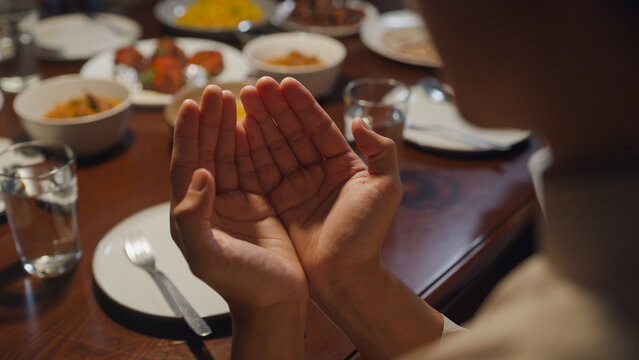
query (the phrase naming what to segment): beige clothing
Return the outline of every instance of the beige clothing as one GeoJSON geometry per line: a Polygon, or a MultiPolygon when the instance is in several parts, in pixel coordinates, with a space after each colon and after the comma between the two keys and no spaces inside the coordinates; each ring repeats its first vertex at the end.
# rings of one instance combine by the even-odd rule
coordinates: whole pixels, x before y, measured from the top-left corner
{"type": "Polygon", "coordinates": [[[639,327],[636,320],[637,308],[620,309],[605,301],[603,297],[579,287],[560,277],[542,256],[534,256],[503,281],[487,301],[479,313],[467,326],[471,331],[445,336],[439,344],[419,349],[407,355],[404,359],[492,359],[528,359],[532,360],[561,359],[639,359],[639,327]]]}

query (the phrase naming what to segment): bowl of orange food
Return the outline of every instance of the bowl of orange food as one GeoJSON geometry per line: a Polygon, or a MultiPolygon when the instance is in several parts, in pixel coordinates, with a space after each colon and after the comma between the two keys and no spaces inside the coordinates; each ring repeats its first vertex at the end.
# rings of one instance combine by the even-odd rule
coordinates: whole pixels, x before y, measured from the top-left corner
{"type": "Polygon", "coordinates": [[[279,81],[288,76],[296,78],[316,97],[321,97],[329,94],[333,89],[337,81],[347,50],[341,42],[325,35],[300,32],[280,33],[261,36],[247,43],[243,48],[243,52],[254,70],[256,76],[270,76],[279,81]]]}
{"type": "Polygon", "coordinates": [[[26,132],[33,139],[50,139],[64,142],[72,148],[78,157],[89,157],[108,150],[120,140],[125,132],[128,121],[131,104],[129,90],[122,85],[110,80],[81,78],[76,75],[63,75],[42,81],[38,86],[23,91],[15,98],[14,108],[26,132]]]}

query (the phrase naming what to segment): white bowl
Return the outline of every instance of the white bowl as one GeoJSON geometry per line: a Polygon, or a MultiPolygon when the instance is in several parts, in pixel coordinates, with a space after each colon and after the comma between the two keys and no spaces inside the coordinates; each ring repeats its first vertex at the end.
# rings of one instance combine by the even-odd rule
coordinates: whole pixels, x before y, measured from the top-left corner
{"type": "Polygon", "coordinates": [[[118,142],[124,134],[128,121],[131,104],[129,92],[127,88],[113,81],[102,79],[93,79],[81,78],[76,75],[64,75],[42,81],[38,86],[23,91],[16,97],[13,105],[16,113],[20,118],[24,128],[31,138],[42,140],[51,139],[63,142],[70,146],[78,157],[86,157],[94,155],[106,150],[118,142]],[[63,119],[45,119],[44,114],[59,104],[75,97],[82,97],[86,92],[99,96],[114,98],[122,101],[117,105],[105,111],[85,116],[63,119]]]}
{"type": "Polygon", "coordinates": [[[270,76],[279,81],[288,76],[296,78],[316,97],[324,96],[331,92],[339,76],[342,64],[346,55],[346,49],[341,42],[328,36],[318,34],[298,32],[288,32],[261,36],[248,42],[243,48],[243,52],[254,69],[256,76],[270,76]],[[286,57],[292,51],[297,51],[306,56],[316,56],[322,64],[314,65],[295,66],[273,65],[266,61],[276,58],[286,57]]]}

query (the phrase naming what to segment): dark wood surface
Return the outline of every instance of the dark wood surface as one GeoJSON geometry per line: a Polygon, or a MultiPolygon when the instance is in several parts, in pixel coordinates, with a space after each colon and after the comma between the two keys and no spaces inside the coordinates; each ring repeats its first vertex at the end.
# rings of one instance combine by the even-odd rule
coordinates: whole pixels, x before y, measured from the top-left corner
{"type": "MultiPolygon", "coordinates": [[[[217,335],[202,340],[194,337],[181,321],[144,316],[117,305],[103,294],[93,280],[91,262],[96,244],[116,224],[136,212],[169,199],[169,162],[172,132],[158,110],[135,108],[131,115],[128,134],[118,146],[99,158],[81,162],[78,171],[79,193],[79,224],[84,256],[76,270],[60,278],[45,280],[30,278],[22,271],[6,220],[0,224],[0,358],[229,358],[231,340],[229,318],[208,319],[217,335]]],[[[417,293],[436,306],[443,307],[452,293],[458,290],[472,275],[491,262],[533,220],[536,207],[526,165],[529,155],[541,145],[541,140],[535,137],[513,154],[503,157],[459,158],[434,154],[405,145],[401,149],[401,169],[405,195],[383,248],[383,258],[386,264],[417,293]]],[[[357,36],[342,40],[349,50],[339,82],[333,94],[320,102],[341,127],[342,110],[341,89],[349,80],[367,76],[387,76],[414,84],[420,76],[433,75],[433,70],[401,64],[376,55],[364,47],[357,36]]],[[[310,306],[306,336],[306,357],[310,359],[346,359],[356,351],[353,345],[317,308],[310,306]]],[[[143,25],[145,39],[167,32],[152,17],[152,1],[138,1],[130,5],[123,5],[115,10],[135,18],[143,25]]],[[[0,114],[0,136],[24,139],[23,130],[11,107],[13,96],[5,94],[5,104],[0,114]]],[[[79,71],[81,63],[42,62],[43,77],[79,71]]],[[[399,8],[399,1],[371,1],[383,11],[399,8]]]]}

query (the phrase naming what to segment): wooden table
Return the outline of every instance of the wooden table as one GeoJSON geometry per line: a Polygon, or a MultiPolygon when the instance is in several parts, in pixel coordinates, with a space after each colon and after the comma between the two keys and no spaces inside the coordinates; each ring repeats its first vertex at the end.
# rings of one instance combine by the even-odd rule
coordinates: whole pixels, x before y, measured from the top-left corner
{"type": "MultiPolygon", "coordinates": [[[[78,170],[79,192],[79,224],[84,256],[76,270],[67,276],[49,280],[31,279],[22,271],[7,222],[0,223],[0,357],[5,358],[208,358],[223,359],[229,357],[231,340],[228,318],[209,320],[218,335],[202,340],[194,337],[181,321],[144,316],[117,305],[105,296],[96,285],[92,275],[91,261],[97,243],[116,224],[136,212],[169,199],[169,163],[172,133],[158,110],[136,108],[132,113],[127,136],[117,148],[97,159],[81,163],[78,170]]],[[[463,159],[432,154],[404,145],[400,161],[405,195],[383,248],[383,259],[390,268],[417,293],[439,308],[473,275],[492,262],[534,218],[536,205],[526,167],[527,158],[542,142],[534,136],[524,147],[509,156],[463,159]]],[[[358,37],[342,39],[348,50],[341,77],[334,93],[320,102],[333,118],[342,126],[341,88],[350,80],[367,76],[388,76],[413,84],[420,76],[433,75],[432,70],[401,64],[376,55],[363,46],[358,37]]],[[[306,335],[306,357],[310,359],[342,359],[351,357],[355,352],[354,346],[316,307],[310,306],[306,335]]],[[[151,15],[152,1],[142,0],[115,10],[138,20],[142,24],[145,38],[157,36],[165,32],[151,15]]],[[[0,115],[0,136],[24,139],[23,130],[11,107],[13,96],[5,95],[6,103],[0,115]]],[[[43,77],[79,71],[81,63],[42,62],[43,77]]],[[[399,8],[400,1],[372,1],[382,12],[399,8]]]]}

